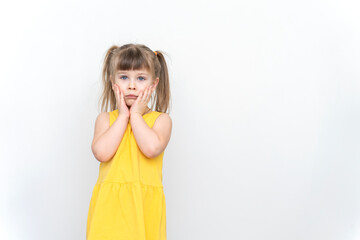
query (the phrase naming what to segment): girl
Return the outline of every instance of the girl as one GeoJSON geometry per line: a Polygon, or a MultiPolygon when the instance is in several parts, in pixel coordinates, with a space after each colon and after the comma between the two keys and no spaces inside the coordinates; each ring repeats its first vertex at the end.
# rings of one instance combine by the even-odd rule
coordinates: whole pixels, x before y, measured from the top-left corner
{"type": "Polygon", "coordinates": [[[109,48],[105,57],[102,78],[104,89],[102,96],[102,112],[97,117],[95,124],[94,136],[91,148],[96,159],[100,162],[98,179],[93,190],[88,213],[86,236],[86,240],[166,240],[166,207],[162,181],[162,166],[164,151],[170,139],[172,124],[172,120],[167,113],[170,96],[168,69],[163,54],[159,51],[153,51],[143,44],[127,44],[120,47],[113,46],[109,48]],[[156,102],[155,111],[152,111],[154,101],[150,109],[147,105],[153,92],[155,94],[156,102]],[[110,103],[110,112],[105,112],[110,103]]]}

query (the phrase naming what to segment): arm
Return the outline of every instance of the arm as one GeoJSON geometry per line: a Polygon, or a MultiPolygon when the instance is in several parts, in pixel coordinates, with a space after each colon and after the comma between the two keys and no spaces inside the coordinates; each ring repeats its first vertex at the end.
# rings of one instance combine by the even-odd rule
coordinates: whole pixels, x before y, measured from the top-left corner
{"type": "Polygon", "coordinates": [[[101,162],[106,162],[110,160],[113,156],[118,148],[119,144],[120,144],[127,126],[128,122],[128,117],[120,115],[118,117],[110,127],[109,124],[109,112],[103,112],[98,115],[96,120],[95,127],[94,136],[91,147],[94,155],[97,160],[101,162]]]}
{"type": "Polygon", "coordinates": [[[135,113],[130,115],[130,122],[134,136],[139,147],[143,154],[149,158],[153,158],[157,156],[163,152],[167,145],[170,139],[172,126],[172,121],[169,115],[165,113],[160,114],[156,120],[152,128],[150,128],[142,117],[140,113],[135,113]]]}

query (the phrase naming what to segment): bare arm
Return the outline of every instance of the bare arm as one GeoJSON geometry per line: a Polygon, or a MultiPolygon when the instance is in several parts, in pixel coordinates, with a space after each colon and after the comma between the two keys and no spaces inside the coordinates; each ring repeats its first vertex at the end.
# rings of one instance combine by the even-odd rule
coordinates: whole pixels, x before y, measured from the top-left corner
{"type": "Polygon", "coordinates": [[[129,118],[120,114],[111,126],[109,126],[109,112],[103,112],[98,115],[95,124],[95,128],[93,141],[91,146],[93,154],[98,161],[102,162],[106,162],[110,160],[114,155],[120,144],[127,126],[129,118]]]}
{"type": "Polygon", "coordinates": [[[170,139],[172,126],[172,121],[169,115],[164,113],[159,115],[154,124],[152,128],[150,128],[142,117],[140,113],[135,113],[130,115],[130,122],[134,136],[138,146],[145,156],[149,158],[153,158],[157,156],[164,151],[170,139]]]}

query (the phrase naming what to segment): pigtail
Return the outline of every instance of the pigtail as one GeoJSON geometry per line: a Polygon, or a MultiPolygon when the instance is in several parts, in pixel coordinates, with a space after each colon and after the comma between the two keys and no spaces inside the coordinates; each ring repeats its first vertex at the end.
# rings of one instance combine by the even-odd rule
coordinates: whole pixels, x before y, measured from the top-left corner
{"type": "Polygon", "coordinates": [[[169,109],[169,103],[171,98],[170,85],[168,70],[168,69],[164,56],[162,52],[157,50],[155,55],[160,64],[160,70],[157,76],[158,78],[159,76],[159,82],[156,88],[156,103],[155,110],[158,111],[162,112],[167,113],[169,109]]]}
{"type": "Polygon", "coordinates": [[[113,69],[111,65],[112,61],[112,57],[114,56],[114,51],[119,48],[118,46],[114,45],[110,47],[106,53],[104,60],[102,74],[103,91],[101,97],[100,96],[101,106],[101,111],[107,111],[110,104],[110,107],[111,111],[115,109],[116,109],[116,98],[114,93],[112,89],[112,85],[110,77],[112,74],[113,69]]]}

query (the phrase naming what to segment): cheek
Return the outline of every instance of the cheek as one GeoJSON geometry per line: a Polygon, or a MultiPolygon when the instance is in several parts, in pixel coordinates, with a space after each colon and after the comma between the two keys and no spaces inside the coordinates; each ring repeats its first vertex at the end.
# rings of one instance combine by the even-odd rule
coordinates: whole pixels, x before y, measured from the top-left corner
{"type": "Polygon", "coordinates": [[[150,86],[147,85],[145,86],[141,86],[140,91],[144,91],[143,92],[150,86]]]}
{"type": "Polygon", "coordinates": [[[120,90],[124,91],[125,87],[123,86],[124,85],[118,82],[116,82],[116,84],[120,89],[120,90]]]}

